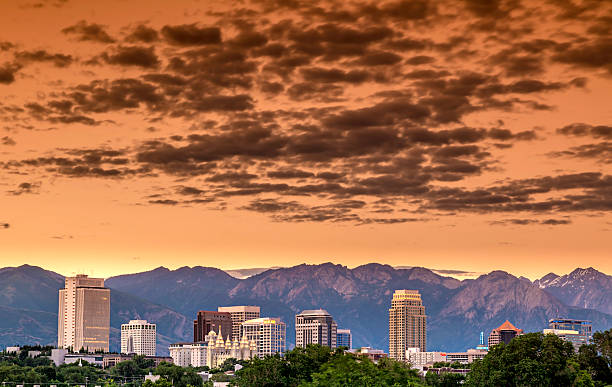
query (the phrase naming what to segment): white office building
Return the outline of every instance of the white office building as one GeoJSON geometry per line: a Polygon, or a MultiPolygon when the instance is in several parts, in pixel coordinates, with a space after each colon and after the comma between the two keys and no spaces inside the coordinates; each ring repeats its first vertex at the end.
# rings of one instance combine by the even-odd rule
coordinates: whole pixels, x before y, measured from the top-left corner
{"type": "Polygon", "coordinates": [[[241,324],[240,332],[241,336],[246,338],[250,343],[252,341],[256,343],[256,352],[259,357],[263,357],[267,355],[280,354],[284,353],[286,346],[286,324],[277,318],[265,317],[246,321],[241,324]]]}
{"type": "Polygon", "coordinates": [[[305,347],[310,344],[317,344],[328,347],[333,349],[337,347],[337,324],[326,310],[320,309],[315,310],[305,310],[295,316],[296,342],[296,347],[305,347]]]}
{"type": "Polygon", "coordinates": [[[133,354],[148,356],[156,356],[156,324],[149,323],[145,320],[130,320],[129,324],[121,324],[121,353],[128,354],[133,354]]]}

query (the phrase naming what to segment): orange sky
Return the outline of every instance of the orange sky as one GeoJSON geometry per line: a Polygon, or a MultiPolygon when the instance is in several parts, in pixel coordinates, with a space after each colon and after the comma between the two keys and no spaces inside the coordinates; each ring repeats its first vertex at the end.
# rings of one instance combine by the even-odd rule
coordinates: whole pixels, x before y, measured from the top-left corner
{"type": "Polygon", "coordinates": [[[612,274],[612,175],[612,79],[611,3],[595,1],[451,1],[217,1],[121,1],[29,0],[0,3],[0,225],[0,267],[31,263],[65,274],[81,272],[104,276],[151,269],[161,265],[172,268],[197,265],[231,268],[278,266],[332,261],[352,267],[370,262],[483,272],[499,269],[534,278],[552,271],[561,274],[587,265],[612,274]]]}

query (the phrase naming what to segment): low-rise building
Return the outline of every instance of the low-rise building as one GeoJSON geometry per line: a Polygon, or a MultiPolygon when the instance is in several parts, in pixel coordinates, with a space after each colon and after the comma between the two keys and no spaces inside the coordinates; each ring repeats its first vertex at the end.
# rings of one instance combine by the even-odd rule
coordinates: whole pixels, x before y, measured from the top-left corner
{"type": "Polygon", "coordinates": [[[549,319],[549,329],[544,329],[544,334],[554,334],[558,336],[563,340],[572,343],[576,352],[583,345],[588,344],[592,342],[592,322],[588,320],[581,320],[561,318],[549,319]]]}
{"type": "Polygon", "coordinates": [[[445,352],[428,352],[422,351],[417,347],[412,348],[408,348],[405,355],[406,361],[410,363],[412,368],[423,370],[422,369],[423,365],[432,364],[436,362],[443,362],[447,361],[445,352]]]}
{"type": "Polygon", "coordinates": [[[466,364],[471,363],[477,360],[483,359],[488,353],[488,351],[483,349],[469,349],[465,352],[446,353],[446,362],[453,363],[458,362],[462,364],[466,364]]]}
{"type": "Polygon", "coordinates": [[[350,329],[337,329],[337,333],[336,344],[338,348],[343,347],[345,347],[349,349],[352,349],[352,334],[350,329]]]}
{"type": "Polygon", "coordinates": [[[383,358],[387,358],[389,355],[382,350],[378,349],[375,349],[371,347],[362,347],[358,349],[352,349],[347,352],[366,357],[375,362],[383,358]]]}

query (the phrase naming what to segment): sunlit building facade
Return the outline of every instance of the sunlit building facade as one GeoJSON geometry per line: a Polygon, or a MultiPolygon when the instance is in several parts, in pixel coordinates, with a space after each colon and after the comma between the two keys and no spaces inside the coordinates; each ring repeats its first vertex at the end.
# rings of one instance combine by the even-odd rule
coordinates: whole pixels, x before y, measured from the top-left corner
{"type": "Polygon", "coordinates": [[[286,324],[278,318],[273,318],[265,317],[242,322],[240,330],[240,337],[246,337],[247,343],[252,341],[256,343],[256,353],[261,357],[268,355],[281,354],[285,352],[286,346],[286,324]]]}
{"type": "Polygon", "coordinates": [[[389,357],[396,360],[402,361],[406,361],[406,350],[409,348],[418,348],[425,353],[426,350],[426,342],[427,338],[426,327],[426,319],[425,308],[422,302],[421,296],[418,290],[408,290],[402,289],[394,292],[389,311],[389,357]]]}
{"type": "Polygon", "coordinates": [[[65,277],[65,288],[59,290],[58,331],[58,348],[71,348],[76,351],[82,348],[91,352],[101,350],[105,352],[109,352],[110,310],[110,289],[104,287],[104,278],[90,278],[86,275],[78,275],[74,277],[65,277]]]}
{"type": "Polygon", "coordinates": [[[587,320],[582,320],[559,318],[549,319],[549,329],[544,329],[544,334],[554,334],[558,336],[562,339],[571,343],[576,351],[583,345],[590,344],[592,341],[592,322],[587,320]]]}
{"type": "Polygon", "coordinates": [[[506,320],[501,326],[491,331],[488,340],[488,347],[490,348],[495,345],[501,343],[508,344],[514,337],[519,336],[523,334],[523,330],[516,328],[513,324],[506,320]]]}
{"type": "Polygon", "coordinates": [[[232,340],[240,340],[240,327],[243,322],[248,320],[260,318],[260,306],[229,306],[227,307],[218,307],[218,312],[230,313],[231,317],[232,325],[232,340]]]}
{"type": "Polygon", "coordinates": [[[129,324],[121,324],[121,353],[126,354],[134,354],[148,356],[156,356],[156,324],[149,323],[145,320],[130,320],[129,324]]]}
{"type": "Polygon", "coordinates": [[[331,348],[336,348],[337,324],[329,313],[321,308],[316,310],[305,310],[295,316],[296,342],[296,347],[300,347],[304,348],[310,344],[317,344],[331,348]]]}

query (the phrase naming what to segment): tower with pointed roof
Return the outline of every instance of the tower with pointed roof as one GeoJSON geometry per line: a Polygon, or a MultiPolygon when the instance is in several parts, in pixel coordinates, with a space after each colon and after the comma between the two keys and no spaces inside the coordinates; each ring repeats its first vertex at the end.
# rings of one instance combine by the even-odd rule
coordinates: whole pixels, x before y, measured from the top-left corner
{"type": "Polygon", "coordinates": [[[490,349],[494,345],[501,343],[507,344],[515,337],[523,334],[523,330],[517,328],[507,320],[497,328],[491,331],[488,340],[488,345],[490,349]]]}

